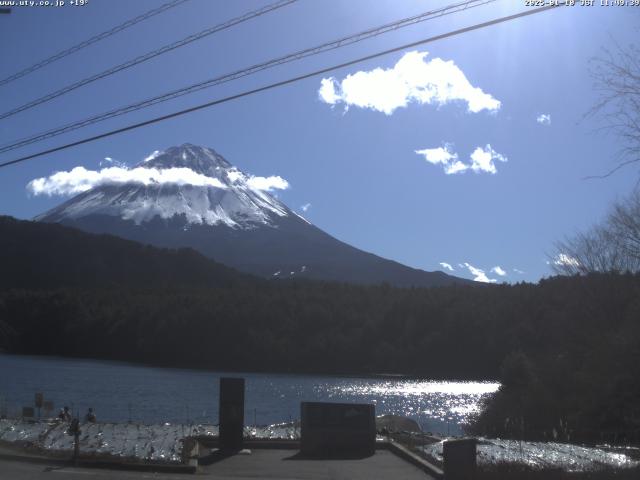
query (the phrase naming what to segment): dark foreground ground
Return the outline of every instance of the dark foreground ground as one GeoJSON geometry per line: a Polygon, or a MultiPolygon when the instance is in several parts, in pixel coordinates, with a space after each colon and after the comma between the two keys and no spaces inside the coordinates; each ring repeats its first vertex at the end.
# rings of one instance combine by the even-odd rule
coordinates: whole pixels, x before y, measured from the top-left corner
{"type": "MultiPolygon", "coordinates": [[[[255,479],[356,480],[396,479],[411,480],[416,479],[423,480],[431,478],[422,471],[388,451],[379,450],[371,457],[359,459],[323,460],[299,459],[297,450],[283,450],[261,449],[252,451],[250,455],[239,455],[223,458],[211,457],[203,462],[209,464],[201,466],[194,478],[237,479],[255,479]]],[[[36,463],[0,459],[0,479],[22,480],[89,479],[96,480],[129,479],[188,480],[192,475],[184,474],[122,471],[102,469],[65,467],[58,464],[36,463]]]]}

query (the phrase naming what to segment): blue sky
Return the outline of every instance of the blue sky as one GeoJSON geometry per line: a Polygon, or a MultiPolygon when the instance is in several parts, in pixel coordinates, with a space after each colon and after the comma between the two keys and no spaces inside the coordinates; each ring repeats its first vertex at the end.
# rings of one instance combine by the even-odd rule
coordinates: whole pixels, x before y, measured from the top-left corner
{"type": "MultiPolygon", "coordinates": [[[[639,36],[640,7],[565,7],[400,52],[330,73],[337,93],[369,102],[370,107],[321,100],[321,76],[0,170],[0,213],[28,219],[63,201],[64,197],[31,196],[26,187],[30,180],[81,166],[95,171],[106,156],[133,166],[153,151],[188,142],[213,148],[247,173],[262,176],[280,175],[291,187],[278,192],[279,198],[328,233],[361,249],[425,270],[442,270],[441,262],[451,265],[456,275],[473,278],[472,267],[499,281],[535,281],[551,274],[546,257],[556,240],[591,225],[604,215],[612,201],[627,194],[638,180],[637,170],[625,170],[605,180],[583,180],[585,176],[603,174],[617,163],[618,138],[597,131],[598,121],[582,118],[597,99],[589,74],[589,60],[615,41],[624,46],[639,36]],[[472,86],[500,103],[500,107],[472,112],[468,100],[412,102],[386,113],[375,109],[375,101],[389,100],[389,93],[370,75],[362,74],[350,85],[341,83],[347,76],[382,69],[384,79],[394,78],[391,69],[411,51],[425,53],[423,64],[439,59],[452,64],[472,86]],[[431,163],[418,151],[446,148],[467,170],[447,175],[445,163],[431,163]],[[507,160],[494,159],[495,174],[474,165],[471,154],[488,146],[507,160]],[[536,121],[542,114],[551,116],[548,124],[536,121]],[[499,265],[506,275],[490,271],[499,265]]],[[[291,5],[169,53],[0,122],[0,144],[16,139],[300,49],[451,3],[410,0],[301,0],[291,5]]],[[[270,2],[258,1],[190,1],[1,88],[0,110],[6,111],[87,76],[270,2]]],[[[525,10],[524,2],[501,0],[473,10],[429,21],[328,53],[283,66],[2,155],[1,162],[138,121],[482,21],[525,10]]],[[[5,47],[1,78],[158,5],[160,1],[91,0],[85,7],[17,7],[11,15],[0,15],[0,40],[5,47]]]]}

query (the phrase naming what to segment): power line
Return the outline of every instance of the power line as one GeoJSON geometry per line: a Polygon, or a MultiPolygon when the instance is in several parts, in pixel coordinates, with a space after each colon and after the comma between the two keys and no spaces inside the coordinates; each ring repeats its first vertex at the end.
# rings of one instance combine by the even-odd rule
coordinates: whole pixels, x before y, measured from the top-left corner
{"type": "Polygon", "coordinates": [[[251,95],[290,84],[332,71],[377,58],[388,54],[462,34],[531,15],[559,7],[564,6],[564,2],[559,4],[552,4],[492,20],[427,38],[382,51],[339,64],[294,77],[216,100],[134,124],[80,140],[5,162],[0,164],[0,168],[26,161],[34,158],[105,138],[121,133],[139,128],[200,110],[251,95]]]}
{"type": "Polygon", "coordinates": [[[15,80],[23,77],[35,71],[91,45],[152,17],[190,0],[173,0],[153,9],[148,11],[112,28],[94,36],[71,47],[47,58],[16,73],[0,80],[0,86],[7,84],[15,80]]]}
{"type": "Polygon", "coordinates": [[[101,79],[149,60],[153,58],[191,43],[218,32],[272,11],[281,8],[297,1],[298,0],[279,0],[279,1],[257,10],[252,11],[223,23],[219,24],[147,53],[125,62],[112,67],[102,72],[83,79],[11,110],[0,114],[0,120],[4,119],[68,93],[76,89],[101,79]]]}
{"type": "Polygon", "coordinates": [[[0,146],[0,153],[2,153],[63,134],[87,126],[167,101],[208,88],[235,80],[261,71],[349,45],[392,31],[422,22],[494,2],[498,0],[467,0],[441,8],[429,11],[370,29],[345,37],[292,53],[211,79],[191,85],[100,114],[37,134],[0,146]]]}

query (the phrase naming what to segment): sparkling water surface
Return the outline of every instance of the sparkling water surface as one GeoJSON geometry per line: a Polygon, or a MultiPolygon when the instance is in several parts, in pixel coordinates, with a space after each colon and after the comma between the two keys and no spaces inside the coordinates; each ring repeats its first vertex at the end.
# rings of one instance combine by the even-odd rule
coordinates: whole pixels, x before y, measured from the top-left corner
{"type": "Polygon", "coordinates": [[[478,407],[479,401],[497,390],[500,384],[493,382],[434,381],[397,378],[369,378],[278,374],[232,373],[152,367],[105,361],[17,355],[0,355],[0,412],[16,417],[24,406],[33,406],[35,392],[43,392],[45,399],[54,402],[54,414],[66,404],[82,416],[89,407],[93,407],[100,421],[122,422],[130,420],[143,423],[217,423],[219,378],[223,376],[245,377],[246,382],[245,405],[245,424],[267,425],[299,419],[300,401],[360,402],[376,404],[376,415],[395,414],[415,419],[425,431],[454,435],[462,433],[461,426],[478,407]]]}

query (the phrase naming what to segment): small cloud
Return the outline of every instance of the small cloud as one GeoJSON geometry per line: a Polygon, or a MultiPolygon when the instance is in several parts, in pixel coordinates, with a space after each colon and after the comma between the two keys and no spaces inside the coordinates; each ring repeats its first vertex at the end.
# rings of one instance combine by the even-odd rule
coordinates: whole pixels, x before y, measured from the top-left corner
{"type": "Polygon", "coordinates": [[[484,270],[475,267],[466,262],[462,265],[464,265],[474,277],[473,280],[478,282],[487,283],[496,283],[497,281],[496,279],[492,279],[487,276],[484,270]]]}
{"type": "Polygon", "coordinates": [[[323,78],[321,81],[321,86],[318,93],[320,100],[331,105],[334,105],[341,100],[341,97],[337,94],[336,89],[336,82],[335,78],[332,77],[328,78],[323,78]]]}
{"type": "Polygon", "coordinates": [[[477,173],[485,172],[493,174],[498,173],[494,161],[508,162],[508,159],[494,150],[489,143],[484,147],[477,147],[470,156],[471,164],[466,164],[458,159],[458,154],[452,151],[452,145],[446,142],[443,147],[429,149],[415,150],[416,154],[424,156],[426,161],[435,165],[442,165],[444,171],[447,175],[463,173],[470,169],[477,173]]]}
{"type": "Polygon", "coordinates": [[[496,160],[503,162],[509,161],[506,157],[493,150],[490,144],[487,144],[484,148],[478,147],[474,150],[470,157],[472,162],[471,168],[474,172],[479,173],[484,172],[493,174],[498,173],[494,162],[496,160]]]}
{"type": "Polygon", "coordinates": [[[449,271],[454,271],[454,268],[448,263],[444,262],[440,262],[439,265],[445,269],[449,271]]]}
{"type": "Polygon", "coordinates": [[[494,266],[490,271],[500,276],[506,276],[507,274],[507,272],[499,266],[494,266]]]}
{"type": "Polygon", "coordinates": [[[260,177],[256,176],[250,176],[246,181],[247,185],[251,188],[258,190],[265,191],[271,191],[275,189],[282,190],[288,189],[290,185],[288,181],[279,176],[260,177]]]}
{"type": "Polygon", "coordinates": [[[311,205],[310,203],[306,203],[300,207],[303,212],[307,212],[310,209],[311,205]]]}
{"type": "Polygon", "coordinates": [[[245,178],[244,174],[235,168],[231,168],[226,172],[227,178],[228,178],[230,182],[234,183],[240,180],[244,180],[245,178]]]}
{"type": "Polygon", "coordinates": [[[559,253],[553,260],[553,264],[560,266],[567,266],[576,267],[580,266],[579,261],[575,258],[568,255],[564,253],[559,253]]]}
{"type": "Polygon", "coordinates": [[[442,164],[445,174],[449,175],[463,172],[469,167],[458,160],[458,154],[452,151],[452,145],[446,142],[443,147],[439,147],[430,149],[415,150],[416,154],[424,156],[426,161],[435,165],[442,164]]]}
{"type": "Polygon", "coordinates": [[[540,114],[536,119],[537,123],[547,126],[551,124],[551,115],[549,114],[540,114]]]}
{"type": "Polygon", "coordinates": [[[441,105],[457,101],[466,103],[468,112],[475,113],[485,110],[496,112],[501,107],[501,102],[479,88],[472,85],[458,66],[452,61],[445,61],[437,57],[425,62],[428,52],[413,51],[404,54],[394,67],[387,69],[378,68],[368,71],[359,71],[346,77],[340,81],[333,77],[323,78],[318,93],[320,100],[332,106],[343,102],[346,109],[352,106],[369,109],[391,115],[397,108],[406,107],[410,103],[441,105]]]}
{"type": "Polygon", "coordinates": [[[142,160],[145,162],[147,162],[152,160],[158,157],[162,152],[158,150],[156,150],[142,160]]]}
{"type": "Polygon", "coordinates": [[[515,268],[513,268],[513,271],[518,274],[525,274],[525,272],[519,269],[515,268]]]}
{"type": "Polygon", "coordinates": [[[48,177],[36,178],[28,183],[27,190],[35,195],[71,195],[87,191],[95,187],[108,184],[119,184],[136,183],[144,185],[171,184],[201,186],[206,186],[224,189],[226,186],[216,179],[195,172],[188,168],[177,168],[161,169],[137,167],[132,169],[124,167],[111,167],[98,170],[88,170],[81,166],[74,168],[70,171],[62,171],[54,173],[48,177]]]}

